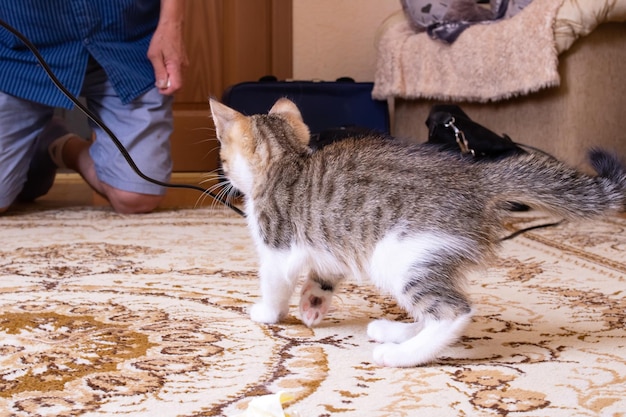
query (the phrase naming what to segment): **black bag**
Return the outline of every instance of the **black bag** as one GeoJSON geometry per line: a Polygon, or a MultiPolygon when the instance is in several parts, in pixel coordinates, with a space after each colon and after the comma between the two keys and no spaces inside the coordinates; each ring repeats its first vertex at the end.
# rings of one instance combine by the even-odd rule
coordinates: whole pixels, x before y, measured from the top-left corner
{"type": "Polygon", "coordinates": [[[386,101],[372,99],[373,82],[356,82],[350,78],[341,78],[336,81],[278,81],[275,77],[269,76],[254,82],[242,82],[229,87],[222,96],[222,102],[232,108],[247,115],[267,113],[278,99],[285,97],[293,101],[301,111],[304,121],[309,127],[311,134],[310,146],[315,149],[337,140],[373,131],[389,135],[390,125],[388,106],[386,101]]]}
{"type": "MultiPolygon", "coordinates": [[[[505,134],[501,137],[485,127],[471,120],[460,107],[453,105],[436,105],[432,107],[426,122],[429,130],[429,137],[427,143],[438,145],[443,151],[460,152],[475,159],[494,160],[526,152],[516,144],[505,134]]],[[[502,208],[512,211],[526,211],[530,208],[523,203],[515,202],[510,202],[502,208]]]]}
{"type": "Polygon", "coordinates": [[[499,158],[526,152],[514,142],[505,133],[502,137],[487,128],[471,120],[459,106],[453,105],[436,105],[432,107],[426,122],[429,132],[427,143],[438,144],[443,150],[459,151],[463,154],[467,154],[477,158],[499,158]]]}

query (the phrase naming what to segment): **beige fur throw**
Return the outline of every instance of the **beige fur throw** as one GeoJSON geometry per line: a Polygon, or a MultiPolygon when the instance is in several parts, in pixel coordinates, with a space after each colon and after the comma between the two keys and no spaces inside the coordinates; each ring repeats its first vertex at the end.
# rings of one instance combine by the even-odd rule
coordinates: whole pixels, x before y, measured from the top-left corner
{"type": "Polygon", "coordinates": [[[473,25],[464,31],[454,43],[448,44],[429,38],[426,33],[415,33],[405,18],[390,22],[385,28],[379,39],[377,65],[373,95],[380,100],[392,97],[481,102],[495,101],[536,91],[543,88],[558,85],[560,81],[558,71],[558,52],[556,47],[553,26],[555,18],[563,0],[534,0],[514,17],[494,23],[473,25]]]}

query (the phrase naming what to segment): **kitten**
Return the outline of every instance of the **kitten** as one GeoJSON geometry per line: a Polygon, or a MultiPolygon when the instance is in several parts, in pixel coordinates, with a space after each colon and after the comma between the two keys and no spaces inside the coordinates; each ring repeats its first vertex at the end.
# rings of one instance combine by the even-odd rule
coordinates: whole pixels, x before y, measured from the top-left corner
{"type": "Polygon", "coordinates": [[[224,174],[232,186],[244,194],[247,220],[260,257],[260,281],[262,300],[249,310],[253,321],[275,324],[287,315],[289,300],[301,274],[308,274],[301,293],[300,308],[302,321],[308,326],[317,325],[328,311],[334,291],[343,277],[368,278],[381,290],[391,294],[414,319],[411,324],[376,319],[367,328],[368,336],[381,344],[374,349],[374,360],[379,365],[403,367],[433,362],[444,348],[456,340],[470,321],[472,307],[464,289],[467,271],[482,264],[492,255],[501,231],[502,204],[508,201],[518,201],[570,218],[590,217],[625,208],[626,173],[616,159],[600,151],[591,153],[591,161],[602,176],[594,177],[582,174],[547,156],[536,154],[517,155],[494,162],[483,162],[441,151],[432,145],[405,144],[373,135],[341,140],[313,152],[309,147],[309,131],[294,103],[281,98],[266,115],[245,116],[213,99],[210,104],[219,140],[224,174]]]}

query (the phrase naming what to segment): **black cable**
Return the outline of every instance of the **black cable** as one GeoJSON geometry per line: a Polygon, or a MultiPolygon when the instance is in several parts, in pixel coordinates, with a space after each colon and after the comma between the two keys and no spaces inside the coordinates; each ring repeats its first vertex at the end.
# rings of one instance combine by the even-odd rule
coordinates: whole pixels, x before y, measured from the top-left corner
{"type": "Polygon", "coordinates": [[[144,174],[138,167],[123,145],[114,133],[92,112],[75,97],[57,78],[47,63],[34,44],[20,32],[0,18],[0,25],[17,37],[33,54],[48,76],[58,89],[70,100],[88,117],[109,136],[129,165],[138,176],[147,181],[160,186],[171,188],[182,188],[196,190],[208,195],[231,209],[241,216],[246,216],[243,212],[226,200],[221,198],[209,190],[202,187],[189,184],[176,184],[159,181],[144,174]]]}
{"type": "Polygon", "coordinates": [[[500,239],[500,243],[501,242],[517,237],[517,236],[529,231],[537,229],[557,226],[563,223],[564,221],[565,220],[560,220],[560,221],[549,223],[532,226],[530,226],[526,228],[518,230],[505,237],[500,239]]]}

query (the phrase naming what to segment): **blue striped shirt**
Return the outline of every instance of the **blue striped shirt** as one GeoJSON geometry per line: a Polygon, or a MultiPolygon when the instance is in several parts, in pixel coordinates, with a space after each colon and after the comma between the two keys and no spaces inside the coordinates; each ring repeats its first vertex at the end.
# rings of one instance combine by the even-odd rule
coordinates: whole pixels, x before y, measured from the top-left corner
{"type": "MultiPolygon", "coordinates": [[[[58,78],[73,94],[79,95],[90,55],[104,68],[114,88],[124,103],[128,103],[154,86],[155,79],[152,66],[146,55],[153,32],[158,22],[161,0],[0,0],[0,18],[21,32],[35,44],[58,78]]],[[[0,91],[19,97],[51,106],[71,108],[72,104],[53,84],[31,53],[17,38],[0,26],[0,91]]]]}

